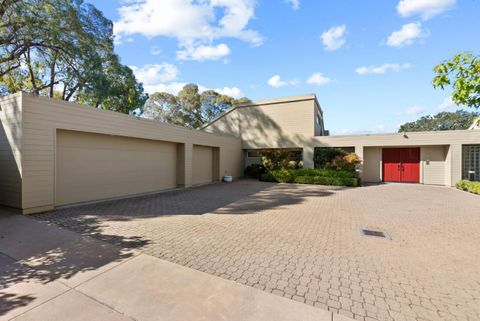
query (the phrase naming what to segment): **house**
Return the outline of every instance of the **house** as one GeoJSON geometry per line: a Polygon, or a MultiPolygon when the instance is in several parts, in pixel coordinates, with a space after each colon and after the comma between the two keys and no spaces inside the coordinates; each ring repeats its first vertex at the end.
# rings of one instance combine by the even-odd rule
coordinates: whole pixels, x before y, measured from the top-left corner
{"type": "Polygon", "coordinates": [[[34,213],[74,204],[151,193],[219,181],[223,175],[241,176],[245,166],[260,161],[259,154],[266,149],[287,149],[302,156],[304,167],[314,167],[313,156],[316,147],[339,147],[356,152],[364,160],[359,172],[364,182],[398,181],[452,186],[462,178],[480,179],[480,130],[471,130],[365,135],[329,136],[325,129],[322,109],[315,94],[267,100],[233,107],[198,130],[156,122],[110,111],[23,93],[0,98],[0,205],[18,209],[24,213],[34,213]]]}
{"type": "Polygon", "coordinates": [[[323,113],[315,95],[308,95],[268,100],[236,106],[228,110],[208,124],[203,126],[203,130],[213,133],[227,133],[241,139],[244,153],[244,165],[259,162],[259,153],[265,149],[289,149],[302,151],[304,167],[314,167],[313,158],[315,148],[328,147],[339,147],[356,153],[364,162],[358,172],[363,182],[371,183],[386,182],[403,182],[452,186],[464,177],[480,181],[480,130],[464,130],[433,132],[422,132],[356,135],[327,136],[324,126],[323,113]]]}

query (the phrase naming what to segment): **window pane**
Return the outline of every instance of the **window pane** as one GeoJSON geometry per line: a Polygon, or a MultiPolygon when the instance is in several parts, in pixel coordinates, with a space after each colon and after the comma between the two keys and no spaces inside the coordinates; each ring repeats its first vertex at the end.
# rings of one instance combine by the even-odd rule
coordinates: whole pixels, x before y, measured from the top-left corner
{"type": "Polygon", "coordinates": [[[462,179],[468,179],[476,181],[480,181],[480,145],[463,145],[462,150],[463,157],[462,166],[462,179]]]}

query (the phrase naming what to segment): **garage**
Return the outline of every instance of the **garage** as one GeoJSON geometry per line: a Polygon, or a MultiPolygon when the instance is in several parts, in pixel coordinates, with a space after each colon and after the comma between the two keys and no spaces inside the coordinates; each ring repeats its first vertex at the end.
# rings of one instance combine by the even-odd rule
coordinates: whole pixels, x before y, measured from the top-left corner
{"type": "Polygon", "coordinates": [[[55,180],[56,184],[55,205],[62,205],[151,192],[175,188],[177,184],[176,170],[177,148],[175,143],[118,136],[82,132],[58,130],[56,138],[56,172],[55,180]]]}
{"type": "Polygon", "coordinates": [[[420,183],[420,148],[383,148],[382,151],[383,173],[383,181],[388,182],[397,182],[420,183]]]}
{"type": "Polygon", "coordinates": [[[192,174],[192,184],[197,185],[211,183],[214,179],[214,148],[209,146],[193,145],[192,166],[193,173],[192,174]]]}

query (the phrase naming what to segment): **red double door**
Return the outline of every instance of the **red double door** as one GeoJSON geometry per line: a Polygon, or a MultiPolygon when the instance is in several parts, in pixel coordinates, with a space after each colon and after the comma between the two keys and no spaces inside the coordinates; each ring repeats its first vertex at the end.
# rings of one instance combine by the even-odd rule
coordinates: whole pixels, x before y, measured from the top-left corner
{"type": "Polygon", "coordinates": [[[383,181],[388,182],[400,182],[419,183],[420,179],[420,148],[383,148],[382,152],[383,170],[383,181]]]}

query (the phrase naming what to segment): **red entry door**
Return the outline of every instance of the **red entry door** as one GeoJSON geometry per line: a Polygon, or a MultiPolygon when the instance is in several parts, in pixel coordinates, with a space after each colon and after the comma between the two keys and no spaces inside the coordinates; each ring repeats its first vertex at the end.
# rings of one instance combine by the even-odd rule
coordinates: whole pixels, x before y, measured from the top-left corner
{"type": "Polygon", "coordinates": [[[402,182],[419,183],[420,179],[420,148],[385,148],[382,150],[383,172],[383,181],[388,182],[402,182]]]}

